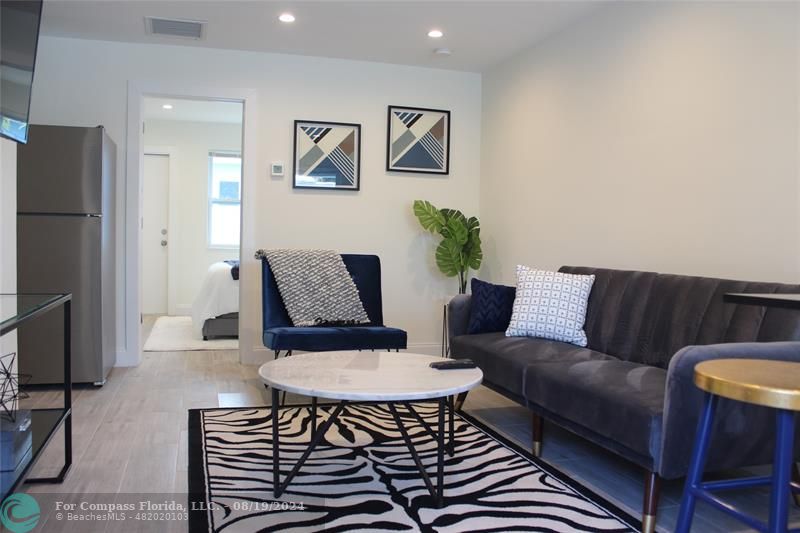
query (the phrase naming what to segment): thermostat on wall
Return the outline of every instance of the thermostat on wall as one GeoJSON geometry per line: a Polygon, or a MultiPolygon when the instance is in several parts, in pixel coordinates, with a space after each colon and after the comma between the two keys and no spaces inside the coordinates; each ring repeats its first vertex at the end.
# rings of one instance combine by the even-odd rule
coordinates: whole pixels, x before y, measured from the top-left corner
{"type": "Polygon", "coordinates": [[[271,175],[276,177],[280,177],[284,175],[284,164],[281,162],[275,162],[271,163],[271,175]]]}

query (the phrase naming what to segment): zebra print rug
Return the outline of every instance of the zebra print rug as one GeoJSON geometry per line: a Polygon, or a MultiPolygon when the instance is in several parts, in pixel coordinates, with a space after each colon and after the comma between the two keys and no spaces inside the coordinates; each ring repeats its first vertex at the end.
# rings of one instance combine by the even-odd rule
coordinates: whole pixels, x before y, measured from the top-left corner
{"type": "MultiPolygon", "coordinates": [[[[280,499],[272,499],[271,414],[270,407],[250,408],[189,410],[189,479],[191,532],[324,531],[422,531],[426,532],[553,531],[625,532],[638,530],[639,522],[466,415],[456,416],[454,457],[445,456],[445,506],[436,509],[387,407],[379,405],[350,405],[343,411],[280,499]]],[[[305,449],[310,438],[309,408],[289,405],[280,410],[281,459],[284,476],[305,449]]],[[[435,443],[419,424],[404,416],[404,422],[429,473],[434,474],[436,461],[435,443]]],[[[437,405],[429,403],[416,406],[422,416],[434,424],[437,405]]],[[[333,409],[320,406],[318,415],[321,422],[333,409]]]]}

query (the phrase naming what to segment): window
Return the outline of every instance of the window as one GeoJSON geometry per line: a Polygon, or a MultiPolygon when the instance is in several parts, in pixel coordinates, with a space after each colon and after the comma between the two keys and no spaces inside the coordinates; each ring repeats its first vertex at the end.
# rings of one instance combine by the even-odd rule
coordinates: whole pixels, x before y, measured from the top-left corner
{"type": "Polygon", "coordinates": [[[241,168],[241,157],[240,153],[220,152],[209,152],[209,184],[208,241],[210,247],[238,248],[240,243],[241,168]]]}

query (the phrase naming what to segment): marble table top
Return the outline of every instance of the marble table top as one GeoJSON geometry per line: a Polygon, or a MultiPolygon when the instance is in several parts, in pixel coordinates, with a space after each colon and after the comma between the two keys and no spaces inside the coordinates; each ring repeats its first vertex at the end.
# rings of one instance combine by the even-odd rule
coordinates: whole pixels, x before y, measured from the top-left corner
{"type": "Polygon", "coordinates": [[[438,398],[468,391],[481,383],[484,374],[478,369],[437,370],[429,367],[429,363],[443,360],[439,357],[413,353],[340,351],[298,354],[265,363],[259,370],[259,375],[264,383],[277,389],[299,394],[329,399],[364,401],[402,401],[438,398]]]}

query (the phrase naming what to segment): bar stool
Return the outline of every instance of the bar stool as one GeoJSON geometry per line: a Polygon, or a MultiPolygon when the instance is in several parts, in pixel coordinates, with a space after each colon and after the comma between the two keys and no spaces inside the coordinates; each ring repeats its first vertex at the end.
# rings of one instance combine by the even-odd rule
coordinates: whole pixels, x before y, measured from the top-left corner
{"type": "Polygon", "coordinates": [[[702,362],[695,367],[694,380],[697,387],[705,391],[704,406],[699,424],[675,532],[684,533],[689,531],[697,498],[735,517],[758,531],[772,533],[783,533],[787,531],[790,493],[800,493],[800,483],[791,481],[795,427],[795,412],[800,411],[800,363],[782,361],[739,359],[721,359],[702,362]],[[711,438],[711,431],[719,396],[739,401],[773,408],[776,412],[776,432],[772,476],[766,476],[703,482],[702,477],[711,438]],[[771,485],[770,507],[768,524],[745,514],[716,496],[712,491],[771,485]]]}

